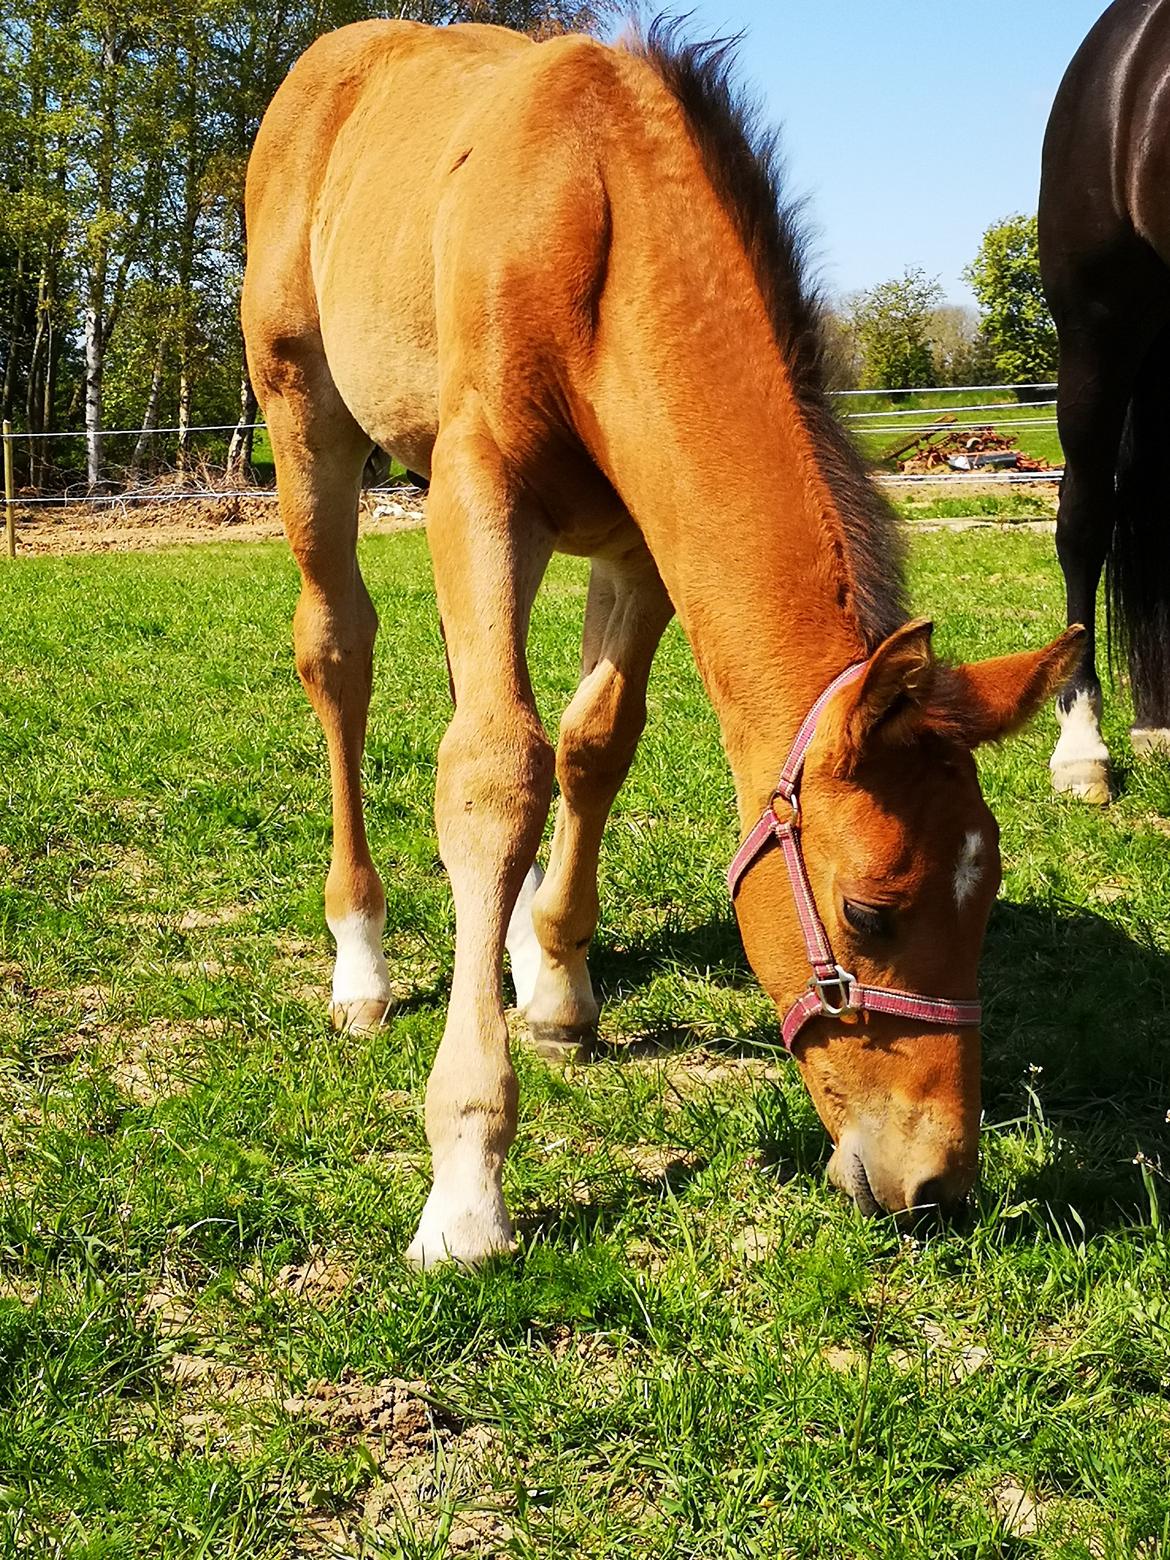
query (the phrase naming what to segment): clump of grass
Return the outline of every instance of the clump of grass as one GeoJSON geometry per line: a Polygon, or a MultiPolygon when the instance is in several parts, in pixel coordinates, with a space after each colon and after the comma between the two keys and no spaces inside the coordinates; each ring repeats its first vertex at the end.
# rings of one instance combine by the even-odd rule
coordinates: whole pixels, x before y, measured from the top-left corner
{"type": "Polygon", "coordinates": [[[1057,494],[1054,488],[1001,488],[997,490],[965,491],[949,494],[941,488],[893,490],[893,501],[897,510],[907,520],[986,518],[1005,523],[1021,520],[1055,519],[1057,494]]]}

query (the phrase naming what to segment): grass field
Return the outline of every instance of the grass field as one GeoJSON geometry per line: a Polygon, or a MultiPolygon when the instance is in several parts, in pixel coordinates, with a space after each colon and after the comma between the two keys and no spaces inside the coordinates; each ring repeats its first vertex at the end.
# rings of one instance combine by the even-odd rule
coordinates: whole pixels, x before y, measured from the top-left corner
{"type": "MultiPolygon", "coordinates": [[[[479,1276],[410,1272],[399,1262],[426,1194],[423,1083],[439,1037],[451,964],[451,913],[430,819],[434,755],[447,713],[446,680],[422,535],[367,540],[362,561],[384,621],[366,773],[372,838],[388,884],[390,962],[410,993],[393,1023],[371,1038],[331,1035],[324,1020],[329,958],[320,900],[329,831],[323,747],[293,673],[288,629],[296,576],[282,547],[206,547],[144,555],[22,562],[0,573],[4,811],[0,829],[0,1553],[37,1558],[513,1555],[543,1557],[1105,1557],[1170,1555],[1170,996],[1170,766],[1132,768],[1115,806],[1092,812],[1048,793],[1051,718],[982,761],[986,791],[1003,827],[1005,882],[984,961],[986,1117],[982,1182],[966,1225],[920,1241],[859,1217],[823,1183],[826,1140],[740,952],[721,877],[735,834],[730,782],[682,635],[669,633],[651,685],[651,726],[607,839],[595,974],[607,999],[604,1059],[561,1077],[518,1048],[523,1126],[506,1178],[523,1252],[479,1276]]],[[[918,537],[912,584],[949,654],[990,654],[1043,640],[1061,624],[1051,539],[1012,531],[918,537]]],[[[534,614],[533,665],[542,709],[551,724],[573,686],[583,569],[556,563],[534,614]]],[[[1123,760],[1127,712],[1120,694],[1109,703],[1108,737],[1123,760]]]]}

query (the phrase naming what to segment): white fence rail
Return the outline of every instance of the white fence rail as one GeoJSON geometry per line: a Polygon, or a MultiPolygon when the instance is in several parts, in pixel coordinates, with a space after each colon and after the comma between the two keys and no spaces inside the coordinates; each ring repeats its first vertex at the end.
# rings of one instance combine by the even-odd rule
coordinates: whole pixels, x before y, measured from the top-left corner
{"type": "MultiPolygon", "coordinates": [[[[940,386],[886,390],[846,390],[830,392],[832,398],[847,407],[850,401],[862,397],[881,399],[912,396],[929,398],[929,405],[913,407],[891,406],[843,410],[840,414],[854,435],[875,438],[887,433],[893,439],[929,432],[972,432],[991,426],[1004,430],[1048,429],[1056,426],[1054,383],[1040,381],[1033,384],[940,386]],[[990,393],[1017,398],[998,401],[945,399],[990,393]],[[1022,407],[1034,408],[1046,415],[1020,416],[1022,407]],[[1020,402],[1019,393],[1026,392],[1029,399],[1020,402]]],[[[239,485],[223,488],[185,485],[177,474],[174,486],[135,486],[111,491],[5,494],[8,505],[20,508],[83,505],[102,507],[150,502],[167,503],[187,500],[274,499],[272,488],[239,485]]],[[[1057,482],[1063,474],[1061,469],[1039,472],[990,470],[934,471],[927,473],[877,473],[877,480],[884,486],[944,484],[956,486],[978,484],[1018,485],[1057,482]]],[[[264,431],[265,423],[102,429],[101,439],[133,437],[146,445],[157,439],[213,434],[239,434],[264,431]]],[[[86,440],[85,430],[60,430],[38,433],[5,430],[2,437],[7,456],[13,448],[49,440],[86,440]]],[[[187,448],[186,456],[195,462],[198,452],[187,448]]]]}

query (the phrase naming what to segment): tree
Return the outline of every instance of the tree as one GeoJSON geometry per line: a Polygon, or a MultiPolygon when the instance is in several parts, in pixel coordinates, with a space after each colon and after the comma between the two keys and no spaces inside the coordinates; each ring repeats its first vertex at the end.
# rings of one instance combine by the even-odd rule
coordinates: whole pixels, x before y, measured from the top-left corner
{"type": "Polygon", "coordinates": [[[859,295],[852,302],[852,321],[862,358],[862,381],[865,388],[886,389],[913,388],[934,384],[935,372],[931,342],[932,313],[942,303],[942,292],[937,279],[928,278],[921,269],[908,269],[902,277],[890,279],[859,295]]]}
{"type": "MultiPolygon", "coordinates": [[[[164,446],[151,430],[177,421],[179,468],[190,456],[186,430],[199,423],[239,422],[228,453],[245,466],[256,405],[244,362],[237,307],[244,264],[243,183],[247,158],[264,109],[296,58],[324,31],[385,12],[381,0],[282,0],[268,8],[246,0],[7,0],[0,28],[0,139],[6,158],[0,177],[0,411],[32,434],[85,420],[87,476],[92,487],[119,465],[139,469],[164,446]],[[121,426],[142,429],[136,444],[113,442],[105,430],[121,426]]],[[[617,7],[607,0],[394,0],[394,15],[430,22],[491,21],[544,36],[568,30],[599,31],[617,7]]],[[[63,442],[31,447],[72,463],[77,453],[63,442]]]]}
{"type": "Polygon", "coordinates": [[[821,329],[823,346],[822,357],[826,387],[831,391],[852,390],[859,387],[861,364],[857,339],[851,318],[834,306],[827,306],[822,310],[821,329]]]}
{"type": "Polygon", "coordinates": [[[937,382],[941,386],[979,385],[991,382],[996,373],[994,358],[975,309],[969,306],[957,305],[944,305],[933,312],[930,328],[930,338],[937,382]]]}
{"type": "Polygon", "coordinates": [[[964,274],[982,310],[982,329],[990,346],[998,377],[1006,384],[1046,383],[1055,377],[1057,357],[1056,331],[1042,289],[1039,267],[1036,218],[1016,214],[990,226],[984,234],[977,255],[964,274]]]}

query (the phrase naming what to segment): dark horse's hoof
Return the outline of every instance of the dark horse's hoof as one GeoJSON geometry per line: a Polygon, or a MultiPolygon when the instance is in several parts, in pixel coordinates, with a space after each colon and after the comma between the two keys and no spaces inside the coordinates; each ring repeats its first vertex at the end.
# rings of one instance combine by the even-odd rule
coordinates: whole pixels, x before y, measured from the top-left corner
{"type": "Polygon", "coordinates": [[[597,1029],[595,1024],[585,1025],[560,1025],[552,1023],[533,1022],[528,1025],[533,1050],[543,1059],[552,1064],[562,1066],[583,1064],[591,1060],[597,1040],[597,1029]]]}

